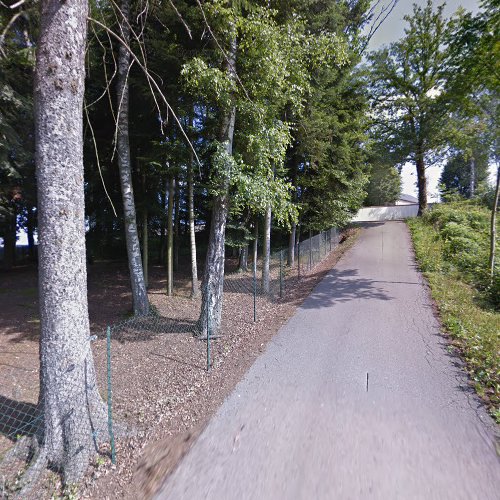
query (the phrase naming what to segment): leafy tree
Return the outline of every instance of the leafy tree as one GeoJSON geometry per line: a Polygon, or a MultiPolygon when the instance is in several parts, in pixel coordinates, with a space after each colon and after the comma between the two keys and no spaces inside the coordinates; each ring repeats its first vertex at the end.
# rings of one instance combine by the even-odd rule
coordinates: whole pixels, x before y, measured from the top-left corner
{"type": "Polygon", "coordinates": [[[477,187],[479,183],[484,183],[488,177],[488,158],[484,154],[480,155],[478,152],[472,157],[467,160],[463,153],[459,152],[449,159],[446,163],[441,174],[440,183],[442,186],[442,193],[450,192],[459,194],[466,198],[470,198],[474,195],[473,186],[477,187]]]}
{"type": "Polygon", "coordinates": [[[500,194],[499,129],[498,109],[500,84],[499,73],[500,48],[498,41],[500,34],[500,13],[497,0],[483,0],[481,4],[482,10],[476,15],[463,11],[453,20],[452,40],[450,44],[450,54],[448,62],[449,72],[448,86],[459,107],[467,111],[472,107],[474,115],[482,114],[482,120],[486,125],[484,137],[486,141],[490,160],[497,166],[495,193],[491,215],[489,268],[492,281],[495,272],[496,228],[496,219],[500,194]]]}
{"type": "Polygon", "coordinates": [[[401,177],[397,169],[392,165],[381,162],[375,162],[371,164],[370,181],[366,188],[367,194],[365,201],[365,205],[370,206],[382,206],[394,204],[401,194],[402,182],[401,177]]]}
{"type": "Polygon", "coordinates": [[[419,205],[419,216],[427,209],[427,184],[425,172],[427,166],[436,161],[436,155],[445,146],[445,139],[442,134],[446,97],[443,93],[446,75],[447,40],[446,23],[443,17],[443,4],[434,9],[432,0],[428,0],[424,8],[414,5],[412,15],[404,17],[408,25],[402,39],[379,51],[370,54],[371,71],[369,84],[372,92],[372,106],[376,114],[375,133],[397,157],[399,165],[411,160],[416,165],[419,205]]]}

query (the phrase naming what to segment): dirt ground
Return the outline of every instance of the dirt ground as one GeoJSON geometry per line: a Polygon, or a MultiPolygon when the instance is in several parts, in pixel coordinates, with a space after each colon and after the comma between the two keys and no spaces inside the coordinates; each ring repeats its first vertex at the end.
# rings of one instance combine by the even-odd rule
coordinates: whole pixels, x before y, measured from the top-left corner
{"type": "MultiPolygon", "coordinates": [[[[189,298],[189,279],[179,276],[175,284],[175,296],[165,296],[165,270],[161,267],[153,267],[150,274],[149,298],[160,314],[158,319],[152,318],[147,325],[130,322],[131,302],[127,269],[123,263],[99,262],[89,266],[88,282],[91,331],[97,335],[93,348],[100,390],[104,393],[106,385],[106,342],[104,333],[107,325],[113,325],[111,344],[114,418],[120,427],[129,429],[125,436],[117,439],[116,449],[117,465],[112,465],[108,459],[98,460],[79,489],[80,498],[150,498],[186,451],[212,415],[279,329],[293,314],[296,308],[357,238],[356,231],[350,230],[348,238],[308,273],[302,273],[299,280],[294,270],[286,277],[284,297],[271,300],[261,296],[257,300],[257,322],[253,321],[252,279],[250,275],[228,275],[225,287],[222,335],[211,343],[212,369],[207,373],[207,343],[195,339],[191,333],[199,311],[199,300],[189,298]]],[[[35,414],[38,391],[38,335],[39,327],[36,268],[24,267],[0,275],[0,440],[0,457],[13,445],[12,422],[1,408],[17,406],[22,412],[35,414]]]]}

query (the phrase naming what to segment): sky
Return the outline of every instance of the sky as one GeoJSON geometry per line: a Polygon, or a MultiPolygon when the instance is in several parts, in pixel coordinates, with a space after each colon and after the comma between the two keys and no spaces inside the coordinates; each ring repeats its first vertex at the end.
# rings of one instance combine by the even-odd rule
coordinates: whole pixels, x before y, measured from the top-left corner
{"type": "MultiPolygon", "coordinates": [[[[404,35],[404,28],[406,24],[403,17],[412,13],[414,3],[424,7],[428,0],[399,0],[397,5],[370,41],[369,50],[376,50],[385,45],[396,41],[404,35]]],[[[415,165],[408,163],[402,168],[403,193],[417,196],[415,165]]],[[[429,201],[438,201],[438,191],[437,186],[443,165],[437,165],[427,168],[428,188],[428,197],[429,201]]],[[[444,17],[450,17],[460,6],[469,11],[476,12],[479,10],[479,2],[475,0],[447,0],[444,12],[444,17]]],[[[444,2],[434,0],[435,5],[439,5],[444,2]]],[[[385,0],[381,3],[387,4],[390,0],[385,0]]]]}

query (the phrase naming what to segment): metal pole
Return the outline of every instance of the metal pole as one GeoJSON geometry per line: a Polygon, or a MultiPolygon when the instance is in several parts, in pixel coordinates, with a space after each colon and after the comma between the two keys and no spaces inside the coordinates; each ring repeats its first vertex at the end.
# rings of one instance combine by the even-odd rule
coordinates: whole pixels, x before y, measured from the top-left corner
{"type": "Polygon", "coordinates": [[[115,444],[112,421],[112,394],[111,371],[111,330],[109,326],[107,328],[107,396],[108,418],[108,431],[110,439],[111,457],[112,464],[116,464],[116,459],[115,444]]]}
{"type": "Polygon", "coordinates": [[[284,297],[283,296],[283,250],[281,250],[280,253],[280,298],[284,297]]]}
{"type": "Polygon", "coordinates": [[[210,370],[210,362],[211,364],[210,355],[210,295],[208,285],[207,286],[207,372],[211,371],[210,370]]]}

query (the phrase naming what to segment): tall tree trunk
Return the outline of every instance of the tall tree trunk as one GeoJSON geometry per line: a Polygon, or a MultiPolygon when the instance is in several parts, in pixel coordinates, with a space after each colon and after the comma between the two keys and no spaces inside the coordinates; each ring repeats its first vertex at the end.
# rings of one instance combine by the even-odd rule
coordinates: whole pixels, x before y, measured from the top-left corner
{"type": "MultiPolygon", "coordinates": [[[[210,322],[211,333],[216,334],[220,328],[222,317],[222,310],[225,254],[225,235],[228,212],[228,188],[229,182],[228,169],[220,174],[218,193],[213,200],[211,224],[202,287],[202,305],[197,327],[197,332],[202,338],[207,336],[207,327],[210,322]]],[[[223,112],[221,123],[220,140],[228,156],[232,156],[234,131],[236,115],[236,107],[232,105],[223,112]]],[[[225,64],[225,69],[231,79],[236,80],[235,70],[237,45],[236,38],[232,39],[225,64]]]]}
{"type": "Polygon", "coordinates": [[[256,275],[257,264],[258,254],[258,236],[259,232],[258,227],[258,218],[256,218],[254,231],[253,252],[253,266],[255,274],[256,275]]]}
{"type": "Polygon", "coordinates": [[[263,247],[263,257],[262,280],[262,289],[263,293],[268,294],[270,290],[270,245],[271,223],[272,214],[271,207],[269,206],[267,207],[264,222],[263,247]]]}
{"type": "Polygon", "coordinates": [[[83,123],[84,64],[88,5],[85,0],[62,3],[58,0],[40,0],[40,34],[38,39],[35,78],[35,117],[36,161],[38,187],[40,334],[40,404],[43,417],[43,436],[39,436],[41,446],[31,470],[39,469],[48,462],[50,466],[63,471],[66,484],[80,480],[96,453],[96,436],[105,437],[107,423],[105,408],[98,393],[90,341],[87,299],[87,286],[84,213],[83,123]]]}
{"type": "Polygon", "coordinates": [[[290,267],[294,265],[295,257],[296,235],[296,227],[297,227],[295,222],[292,222],[291,231],[289,237],[288,251],[287,264],[290,267]]]}
{"type": "MultiPolygon", "coordinates": [[[[129,137],[129,95],[128,76],[130,61],[130,56],[128,50],[120,44],[118,59],[117,94],[118,111],[117,124],[117,150],[121,189],[123,201],[124,219],[129,270],[131,282],[134,315],[146,315],[149,311],[149,304],[143,272],[138,234],[132,179],[129,137]]],[[[122,0],[121,5],[120,30],[121,36],[125,43],[129,44],[130,34],[130,28],[128,24],[129,14],[129,0],[122,0]]]]}
{"type": "Polygon", "coordinates": [[[4,268],[8,270],[14,266],[16,257],[17,222],[16,207],[13,201],[10,207],[6,216],[6,229],[4,235],[4,268]]]}
{"type": "Polygon", "coordinates": [[[418,193],[419,207],[418,212],[418,216],[420,216],[424,213],[427,208],[427,181],[425,173],[425,165],[424,161],[423,154],[417,151],[416,161],[417,179],[418,193]]]}
{"type": "Polygon", "coordinates": [[[240,248],[239,261],[239,271],[244,272],[248,271],[248,245],[246,245],[240,248]]]}
{"type": "Polygon", "coordinates": [[[179,238],[180,230],[179,232],[180,218],[180,202],[181,194],[179,182],[177,176],[175,182],[176,187],[175,198],[175,208],[174,231],[174,254],[173,267],[176,272],[179,268],[179,249],[180,245],[179,238]]]}
{"type": "Polygon", "coordinates": [[[35,221],[34,207],[28,204],[27,211],[27,235],[29,252],[29,256],[32,261],[35,257],[35,243],[34,239],[35,221]]]}
{"type": "Polygon", "coordinates": [[[169,181],[168,201],[167,218],[167,288],[167,296],[173,296],[173,242],[174,238],[173,223],[173,213],[175,190],[175,178],[172,176],[169,181]]]}
{"type": "Polygon", "coordinates": [[[469,198],[473,198],[475,194],[475,181],[476,175],[475,160],[474,156],[472,156],[470,162],[470,179],[469,194],[469,198]]]}
{"type": "Polygon", "coordinates": [[[164,188],[161,195],[161,205],[162,209],[161,216],[160,239],[159,260],[160,265],[164,265],[166,261],[166,255],[165,257],[166,247],[166,224],[167,220],[166,216],[166,212],[168,193],[168,176],[165,181],[165,182],[161,181],[164,188]]]}
{"type": "Polygon", "coordinates": [[[498,208],[500,192],[500,167],[497,167],[496,185],[493,206],[491,214],[490,237],[490,246],[489,265],[490,277],[492,281],[495,273],[496,241],[496,219],[498,208]]]}
{"type": "Polygon", "coordinates": [[[196,242],[195,227],[194,204],[194,190],[193,167],[193,154],[190,149],[190,157],[188,165],[188,201],[189,223],[190,240],[191,266],[192,281],[191,290],[191,297],[194,298],[199,296],[199,287],[198,280],[197,261],[196,242]]]}
{"type": "Polygon", "coordinates": [[[143,248],[142,252],[143,266],[144,277],[145,287],[148,288],[149,260],[149,242],[148,219],[148,211],[146,207],[143,210],[143,221],[142,225],[143,233],[143,248]]]}

